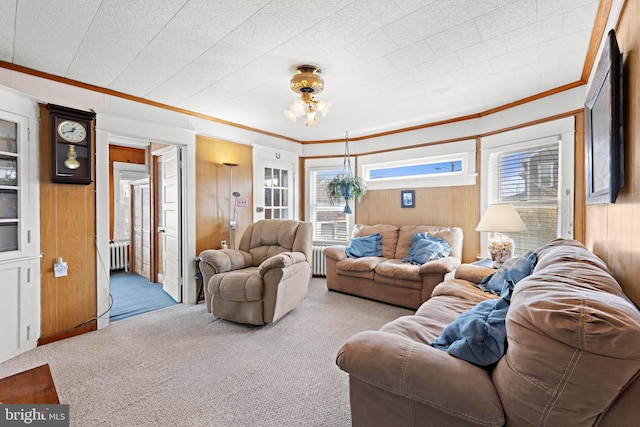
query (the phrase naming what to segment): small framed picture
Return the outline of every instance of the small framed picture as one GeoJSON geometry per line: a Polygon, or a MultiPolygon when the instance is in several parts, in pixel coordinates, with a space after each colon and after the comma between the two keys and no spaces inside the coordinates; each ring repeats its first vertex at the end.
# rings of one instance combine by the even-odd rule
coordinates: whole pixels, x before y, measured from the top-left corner
{"type": "Polygon", "coordinates": [[[401,193],[401,207],[404,208],[415,208],[415,191],[413,190],[402,190],[401,193]]]}

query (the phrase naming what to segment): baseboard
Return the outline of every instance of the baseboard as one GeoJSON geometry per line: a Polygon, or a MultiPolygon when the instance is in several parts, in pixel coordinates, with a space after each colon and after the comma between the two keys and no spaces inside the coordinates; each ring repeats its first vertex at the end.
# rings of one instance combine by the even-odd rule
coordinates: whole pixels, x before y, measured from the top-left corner
{"type": "Polygon", "coordinates": [[[60,332],[53,335],[41,336],[38,340],[38,346],[47,344],[64,339],[83,334],[89,332],[97,330],[97,320],[92,320],[92,321],[84,325],[71,329],[60,332]]]}

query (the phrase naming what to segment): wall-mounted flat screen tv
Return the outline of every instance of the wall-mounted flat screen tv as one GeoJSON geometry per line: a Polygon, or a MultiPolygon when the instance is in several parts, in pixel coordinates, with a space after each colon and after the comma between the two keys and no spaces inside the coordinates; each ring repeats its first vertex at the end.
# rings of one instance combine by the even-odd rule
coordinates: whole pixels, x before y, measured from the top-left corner
{"type": "Polygon", "coordinates": [[[624,111],[623,58],[617,42],[615,31],[611,30],[608,34],[585,104],[586,180],[586,204],[615,203],[617,196],[624,184],[624,145],[623,141],[624,111]]]}

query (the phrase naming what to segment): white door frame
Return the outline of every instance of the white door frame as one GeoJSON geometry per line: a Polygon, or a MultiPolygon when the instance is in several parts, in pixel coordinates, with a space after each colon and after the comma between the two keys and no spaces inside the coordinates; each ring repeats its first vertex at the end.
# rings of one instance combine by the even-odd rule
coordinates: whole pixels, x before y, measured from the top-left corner
{"type": "Polygon", "coordinates": [[[109,326],[108,310],[110,306],[109,283],[109,169],[109,144],[142,148],[148,146],[151,141],[171,145],[184,146],[181,163],[183,176],[182,183],[182,223],[181,232],[183,260],[181,274],[183,279],[182,300],[186,303],[195,301],[197,290],[195,278],[195,259],[195,148],[196,135],[195,131],[142,120],[114,116],[98,113],[96,123],[96,218],[97,282],[97,312],[99,329],[109,326]]]}

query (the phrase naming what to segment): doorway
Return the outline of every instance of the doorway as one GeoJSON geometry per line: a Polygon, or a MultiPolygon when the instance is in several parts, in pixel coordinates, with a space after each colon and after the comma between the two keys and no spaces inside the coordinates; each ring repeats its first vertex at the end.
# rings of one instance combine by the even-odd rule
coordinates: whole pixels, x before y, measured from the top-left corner
{"type": "MultiPolygon", "coordinates": [[[[180,226],[179,232],[181,260],[179,271],[179,283],[181,290],[180,301],[186,303],[194,300],[197,293],[197,285],[195,277],[196,269],[195,261],[196,255],[196,217],[194,208],[196,199],[196,134],[190,129],[183,129],[178,125],[123,117],[119,115],[107,113],[98,113],[98,119],[101,124],[95,131],[96,147],[95,165],[96,191],[96,282],[98,329],[109,327],[109,313],[111,304],[110,285],[109,245],[112,238],[110,227],[112,215],[110,209],[112,201],[110,187],[113,178],[110,174],[112,162],[118,160],[111,156],[109,151],[112,146],[118,146],[142,149],[151,145],[150,156],[154,153],[156,146],[174,146],[180,148],[180,226]]],[[[147,164],[144,160],[139,164],[147,164]]],[[[150,183],[154,185],[152,177],[150,183]]],[[[149,165],[153,164],[150,159],[149,165]]]]}
{"type": "MultiPolygon", "coordinates": [[[[112,179],[110,185],[113,192],[111,214],[113,221],[110,243],[126,248],[126,263],[111,263],[110,278],[110,287],[112,302],[109,319],[113,321],[172,305],[180,301],[180,292],[168,293],[161,282],[166,282],[164,254],[162,247],[166,245],[161,225],[167,222],[163,207],[167,198],[167,180],[170,184],[177,182],[177,172],[168,180],[163,171],[171,167],[163,168],[161,162],[165,154],[154,155],[151,151],[151,146],[143,148],[110,145],[109,150],[112,179]]],[[[170,197],[174,204],[180,206],[176,197],[170,197]]],[[[177,236],[179,232],[175,223],[173,234],[177,236]]],[[[112,246],[110,256],[114,255],[112,246]]],[[[171,147],[165,151],[172,152],[171,147]]]]}

